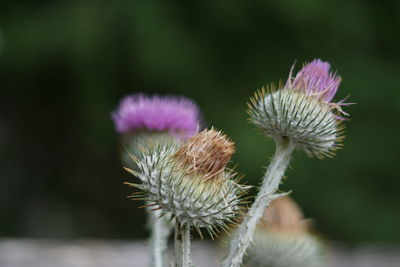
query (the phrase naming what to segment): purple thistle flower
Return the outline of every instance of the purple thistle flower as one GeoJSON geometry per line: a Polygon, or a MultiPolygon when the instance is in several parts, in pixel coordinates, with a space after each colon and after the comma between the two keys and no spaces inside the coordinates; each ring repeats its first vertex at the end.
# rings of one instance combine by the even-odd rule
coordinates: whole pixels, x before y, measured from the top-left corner
{"type": "Polygon", "coordinates": [[[200,113],[198,107],[192,100],[183,97],[167,96],[149,96],[142,94],[135,94],[124,97],[117,108],[112,114],[112,118],[117,132],[123,134],[139,130],[158,131],[167,131],[181,138],[186,139],[197,133],[199,126],[199,119],[200,113]]]}
{"type": "Polygon", "coordinates": [[[328,62],[324,62],[319,59],[316,59],[311,62],[307,64],[298,72],[294,78],[292,78],[293,66],[291,70],[290,76],[285,87],[290,88],[296,90],[300,90],[304,91],[309,94],[319,98],[327,102],[331,102],[337,91],[339,85],[341,81],[341,77],[334,73],[330,72],[330,65],[328,62]]]}

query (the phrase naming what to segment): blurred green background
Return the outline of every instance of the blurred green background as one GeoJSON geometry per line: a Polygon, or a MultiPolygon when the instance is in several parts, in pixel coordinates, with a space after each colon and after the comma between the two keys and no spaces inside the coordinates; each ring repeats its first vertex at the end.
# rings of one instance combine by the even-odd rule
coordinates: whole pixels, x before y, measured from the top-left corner
{"type": "Polygon", "coordinates": [[[123,171],[119,162],[119,137],[115,134],[110,114],[124,95],[136,92],[185,95],[196,100],[202,110],[206,124],[224,130],[238,145],[234,160],[248,183],[256,185],[274,150],[272,141],[256,133],[246,121],[246,102],[256,89],[268,83],[286,79],[291,65],[297,59],[298,66],[317,57],[329,61],[343,78],[336,101],[350,94],[349,100],[358,104],[346,109],[353,119],[347,123],[345,146],[335,158],[320,160],[296,153],[282,189],[293,190],[292,196],[299,202],[308,217],[314,218],[318,230],[327,238],[348,241],[400,241],[400,174],[399,170],[400,60],[400,1],[335,0],[225,1],[210,0],[196,1],[61,1],[20,1],[2,0],[0,7],[0,235],[13,237],[106,238],[144,238],[144,211],[136,209],[143,204],[125,199],[131,191],[123,182],[132,178],[123,171]]]}

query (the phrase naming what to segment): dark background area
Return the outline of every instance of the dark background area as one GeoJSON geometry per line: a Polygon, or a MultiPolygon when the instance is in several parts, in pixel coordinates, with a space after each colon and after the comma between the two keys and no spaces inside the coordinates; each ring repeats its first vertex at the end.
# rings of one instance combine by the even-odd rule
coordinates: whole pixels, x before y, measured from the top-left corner
{"type": "Polygon", "coordinates": [[[207,125],[223,129],[237,144],[237,154],[233,157],[248,184],[257,184],[274,150],[272,141],[258,134],[246,121],[246,102],[256,89],[268,83],[286,79],[291,65],[297,59],[298,65],[318,57],[330,62],[343,79],[336,101],[350,95],[349,101],[358,103],[346,109],[353,119],[347,123],[345,146],[333,159],[318,160],[296,152],[282,190],[293,190],[292,196],[299,202],[308,217],[314,218],[318,230],[329,239],[351,241],[400,241],[400,204],[399,139],[400,91],[400,1],[319,0],[241,1],[123,1],[2,1],[0,7],[0,236],[25,237],[84,238],[88,237],[133,239],[146,237],[144,211],[136,209],[143,204],[125,199],[132,190],[121,183],[132,178],[122,170],[119,160],[119,137],[114,131],[110,113],[124,95],[136,92],[184,95],[195,99],[201,108],[207,125]]]}

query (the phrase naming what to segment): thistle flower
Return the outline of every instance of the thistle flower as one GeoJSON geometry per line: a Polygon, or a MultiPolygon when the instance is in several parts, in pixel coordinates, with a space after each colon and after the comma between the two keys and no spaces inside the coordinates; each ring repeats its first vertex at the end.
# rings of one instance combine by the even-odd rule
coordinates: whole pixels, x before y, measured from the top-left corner
{"type": "Polygon", "coordinates": [[[348,115],[342,111],[341,106],[348,105],[340,101],[336,103],[331,102],[338,89],[341,79],[338,75],[330,72],[330,64],[317,59],[307,64],[292,78],[293,66],[285,85],[276,90],[273,85],[267,88],[263,88],[254,95],[249,106],[250,121],[264,133],[275,139],[283,138],[287,138],[295,144],[296,148],[305,152],[310,155],[314,155],[318,157],[328,156],[332,156],[334,151],[341,147],[344,127],[342,123],[342,119],[338,112],[345,115],[348,115]]]}
{"type": "Polygon", "coordinates": [[[191,100],[187,98],[170,96],[163,97],[159,96],[154,96],[150,97],[143,94],[135,94],[124,97],[121,101],[117,109],[112,113],[112,117],[117,132],[124,134],[141,131],[158,132],[167,132],[182,139],[189,138],[198,131],[199,125],[199,110],[196,104],[191,100]]]}
{"type": "MultiPolygon", "coordinates": [[[[123,144],[125,148],[122,154],[122,160],[125,166],[135,168],[136,166],[132,163],[131,156],[143,159],[141,151],[152,147],[163,146],[169,144],[173,145],[183,141],[197,132],[199,127],[199,110],[195,103],[187,98],[168,96],[167,97],[155,96],[150,97],[143,94],[135,94],[123,98],[116,110],[112,114],[112,118],[117,132],[121,134],[123,144]]],[[[152,252],[151,264],[155,267],[160,267],[165,266],[166,262],[165,256],[167,247],[167,242],[171,229],[168,216],[159,219],[161,212],[159,210],[152,212],[148,206],[147,210],[148,216],[148,224],[151,229],[150,243],[152,252]]]]}
{"type": "Polygon", "coordinates": [[[217,226],[226,227],[226,222],[232,221],[239,210],[240,196],[244,188],[236,183],[237,174],[226,166],[235,150],[234,145],[225,135],[218,131],[211,129],[199,133],[180,145],[167,145],[155,147],[143,151],[142,161],[134,158],[138,171],[126,169],[141,180],[141,184],[129,184],[142,190],[144,194],[138,197],[147,199],[157,209],[161,209],[164,214],[170,214],[182,225],[194,226],[199,232],[199,228],[204,227],[213,235],[217,226]]]}
{"type": "Polygon", "coordinates": [[[339,76],[329,72],[330,65],[317,59],[303,67],[294,78],[292,77],[293,67],[285,85],[280,85],[277,91],[274,86],[263,88],[257,92],[248,105],[249,109],[250,121],[262,132],[275,140],[276,150],[262,180],[261,186],[253,204],[235,234],[231,242],[229,252],[223,263],[223,267],[241,267],[243,257],[254,236],[254,232],[264,210],[272,200],[280,196],[277,192],[283,176],[290,162],[293,151],[297,149],[320,158],[324,156],[332,156],[334,151],[340,147],[343,139],[343,120],[338,113],[346,114],[341,110],[341,106],[346,105],[343,100],[336,103],[331,102],[337,90],[341,80],[339,76]]]}
{"type": "Polygon", "coordinates": [[[310,228],[301,211],[294,201],[288,197],[282,197],[272,201],[270,206],[264,212],[263,217],[254,234],[254,238],[247,257],[247,266],[290,267],[318,267],[326,265],[326,253],[325,248],[320,239],[310,233],[310,228]]]}

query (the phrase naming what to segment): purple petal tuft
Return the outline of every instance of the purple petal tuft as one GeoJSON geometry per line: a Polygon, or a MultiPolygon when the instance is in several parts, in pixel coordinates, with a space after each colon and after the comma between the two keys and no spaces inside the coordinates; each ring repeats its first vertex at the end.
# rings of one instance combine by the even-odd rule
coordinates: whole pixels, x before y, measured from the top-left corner
{"type": "Polygon", "coordinates": [[[119,107],[112,113],[112,117],[117,132],[122,133],[126,133],[138,130],[161,131],[169,131],[174,134],[176,134],[183,138],[189,138],[197,132],[199,127],[199,118],[200,114],[197,105],[190,99],[182,97],[167,96],[163,97],[159,96],[147,96],[143,94],[135,94],[124,97],[120,102],[119,107]]]}
{"type": "Polygon", "coordinates": [[[338,88],[341,81],[341,77],[334,73],[330,72],[330,65],[328,62],[324,62],[319,59],[316,59],[311,62],[305,65],[296,75],[293,80],[290,76],[286,86],[296,90],[302,90],[310,94],[320,98],[327,102],[331,102],[336,93],[338,88]]]}

